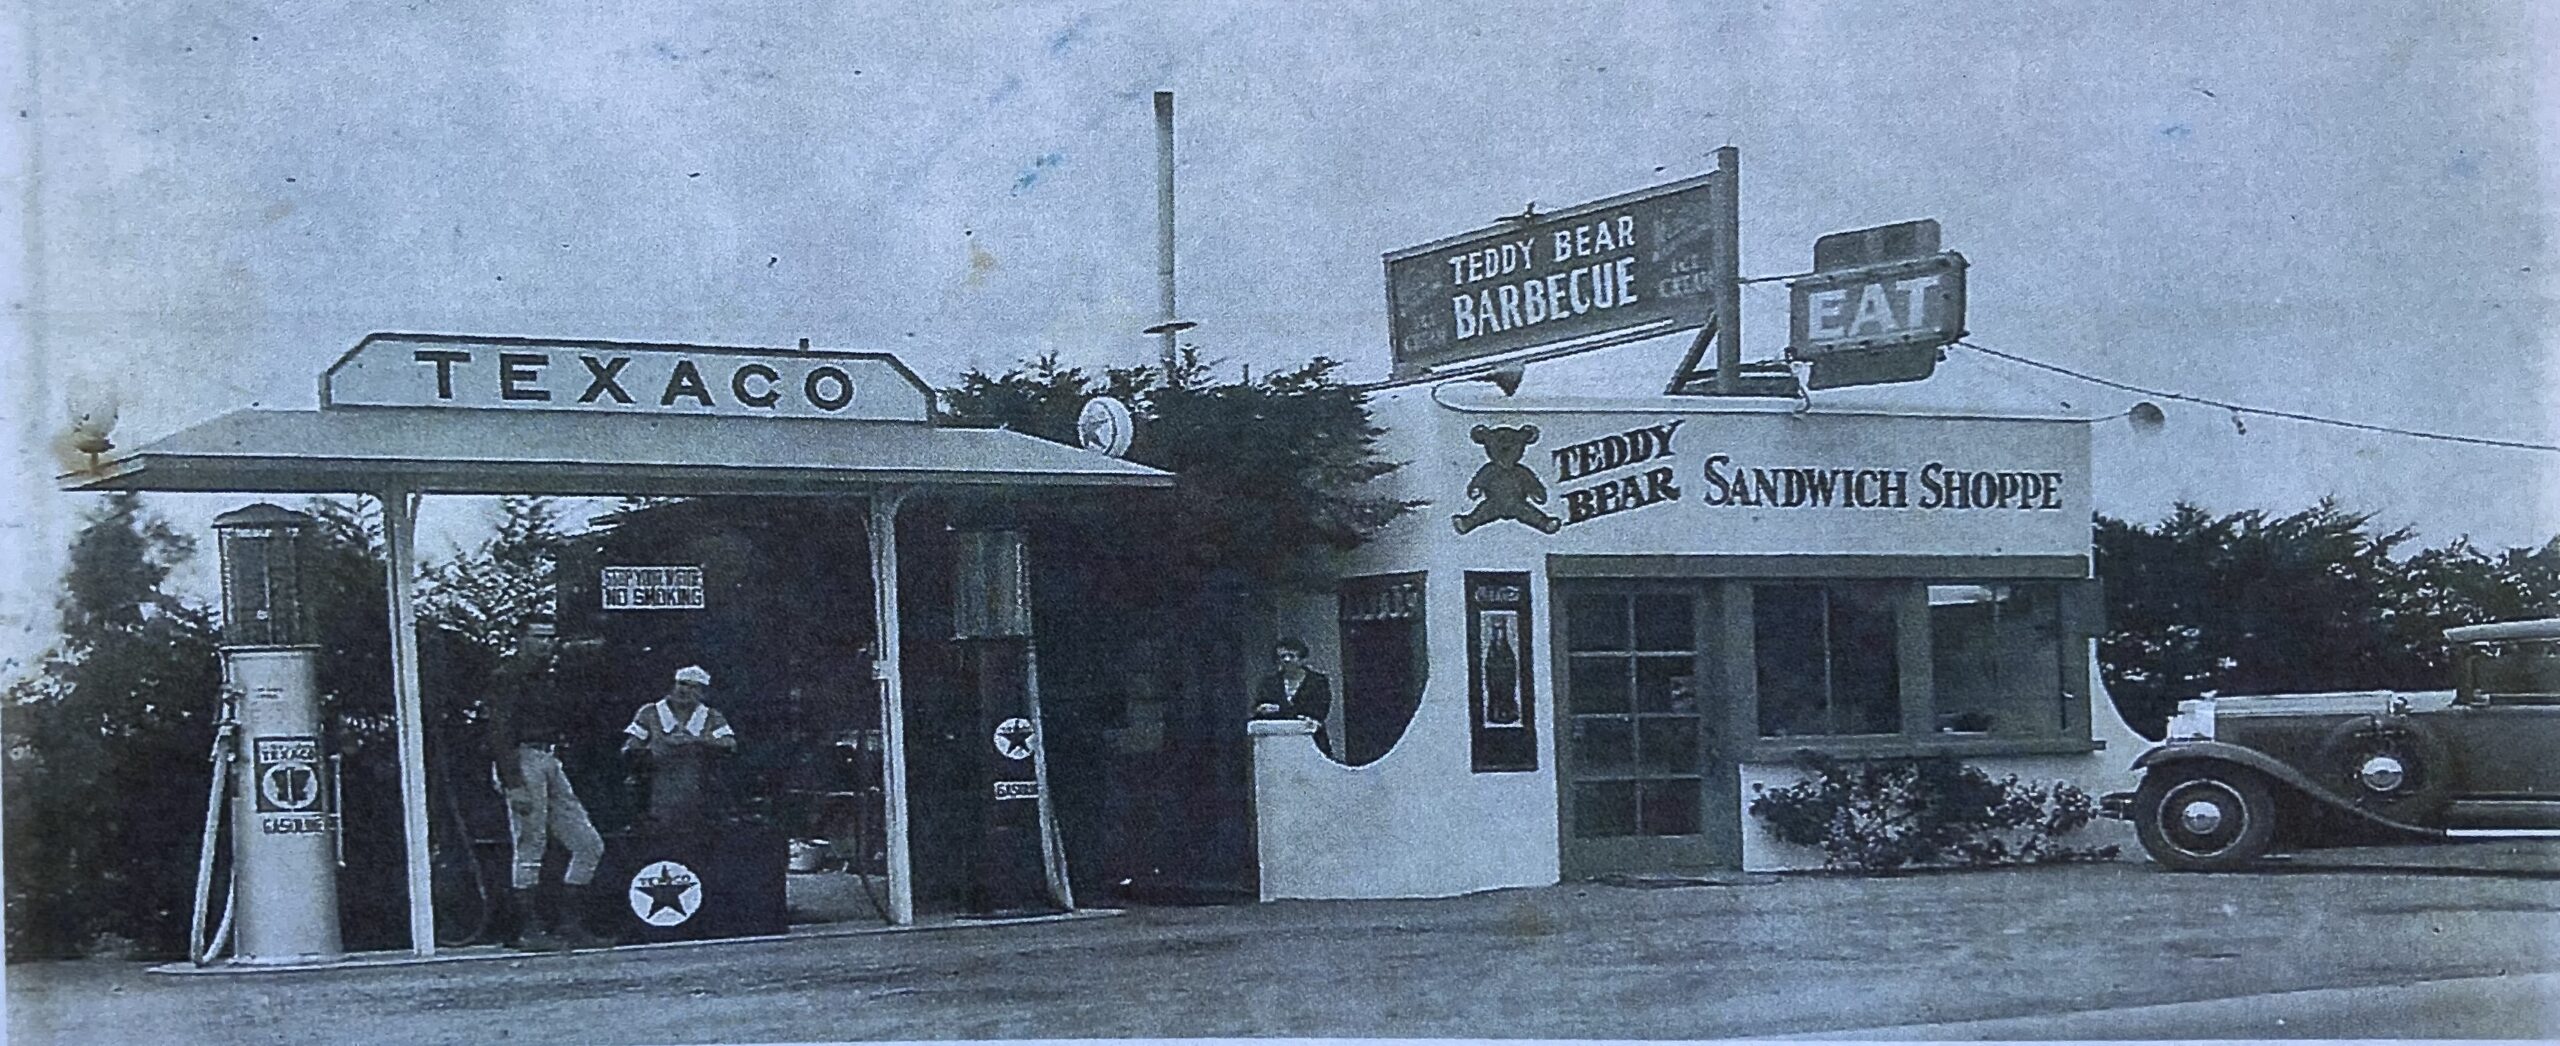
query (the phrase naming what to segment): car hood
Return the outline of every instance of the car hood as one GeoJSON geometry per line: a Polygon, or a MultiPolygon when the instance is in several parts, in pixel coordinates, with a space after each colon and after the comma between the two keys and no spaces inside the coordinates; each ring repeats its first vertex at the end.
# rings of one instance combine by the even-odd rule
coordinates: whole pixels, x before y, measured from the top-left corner
{"type": "Polygon", "coordinates": [[[2224,696],[2209,699],[2216,717],[2386,714],[2398,708],[2414,714],[2439,711],[2453,706],[2455,691],[2376,691],[2365,691],[2224,696]]]}

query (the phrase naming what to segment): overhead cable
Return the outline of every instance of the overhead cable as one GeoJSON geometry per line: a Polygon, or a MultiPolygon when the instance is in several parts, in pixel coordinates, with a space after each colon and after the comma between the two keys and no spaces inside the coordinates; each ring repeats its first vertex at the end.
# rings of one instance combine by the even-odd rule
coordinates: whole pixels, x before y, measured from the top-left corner
{"type": "Polygon", "coordinates": [[[2075,370],[2070,368],[1991,348],[1968,339],[1957,344],[1996,358],[2055,373],[2088,383],[2147,396],[2208,406],[2238,414],[2256,415],[2393,435],[2465,444],[2560,453],[2559,445],[2418,430],[2239,404],[2196,395],[2135,385],[2075,370]]]}

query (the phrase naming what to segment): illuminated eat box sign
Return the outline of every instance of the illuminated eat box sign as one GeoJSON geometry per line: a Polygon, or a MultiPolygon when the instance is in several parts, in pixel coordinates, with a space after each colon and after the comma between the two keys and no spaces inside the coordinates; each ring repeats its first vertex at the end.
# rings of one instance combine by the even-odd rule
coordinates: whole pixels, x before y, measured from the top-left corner
{"type": "Polygon", "coordinates": [[[1927,257],[1824,273],[1791,282],[1791,355],[1797,359],[1948,343],[1964,336],[1964,259],[1953,251],[1927,257]]]}
{"type": "Polygon", "coordinates": [[[931,391],[895,358],[882,354],[559,340],[376,334],[366,338],[323,374],[322,406],[439,407],[911,421],[930,419],[931,391]]]}
{"type": "Polygon", "coordinates": [[[1653,334],[1702,325],[1711,308],[1713,229],[1719,178],[1711,174],[1394,252],[1385,257],[1393,358],[1400,372],[1586,337],[1651,328],[1653,334]]]}
{"type": "Polygon", "coordinates": [[[702,568],[698,566],[610,566],[601,568],[600,591],[602,610],[698,610],[706,607],[702,568]]]}

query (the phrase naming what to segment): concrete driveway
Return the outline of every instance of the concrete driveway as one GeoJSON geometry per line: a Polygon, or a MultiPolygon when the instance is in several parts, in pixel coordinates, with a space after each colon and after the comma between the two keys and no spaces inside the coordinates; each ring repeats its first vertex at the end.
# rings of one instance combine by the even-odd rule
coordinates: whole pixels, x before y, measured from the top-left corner
{"type": "Polygon", "coordinates": [[[1627,1038],[1826,1037],[1962,1038],[2291,1036],[2560,1037],[2560,847],[2507,845],[2337,851],[2236,875],[2177,875],[2130,863],[1861,879],[1829,876],[1737,877],[1731,885],[1653,888],[1585,883],[1428,901],[1282,903],[1247,907],[1154,909],[1072,922],[291,974],[169,976],[108,962],[21,965],[8,969],[9,1034],[14,1042],[726,1042],[952,1038],[1282,1036],[1627,1038]]]}

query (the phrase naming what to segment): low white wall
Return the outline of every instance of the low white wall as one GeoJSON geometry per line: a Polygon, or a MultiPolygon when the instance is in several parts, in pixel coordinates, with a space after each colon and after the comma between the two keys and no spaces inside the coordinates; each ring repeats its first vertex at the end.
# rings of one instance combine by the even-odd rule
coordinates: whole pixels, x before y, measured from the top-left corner
{"type": "MultiPolygon", "coordinates": [[[[2137,756],[2153,744],[2132,730],[2121,717],[2100,676],[2092,642],[2090,682],[2092,736],[2105,747],[2087,754],[1963,757],[1962,761],[1980,768],[1995,778],[2015,775],[2027,783],[2070,782],[2094,797],[2135,788],[2140,775],[2130,767],[2137,756]]],[[[1751,763],[1740,766],[1745,869],[1755,872],[1823,868],[1823,856],[1818,848],[1787,843],[1772,836],[1763,822],[1746,812],[1756,787],[1778,788],[1793,784],[1805,776],[1801,768],[1783,763],[1751,763]]],[[[2142,859],[2130,824],[2101,817],[2063,842],[2076,847],[2119,846],[2121,859],[2142,859]]]]}
{"type": "Polygon", "coordinates": [[[1502,887],[1545,885],[1557,882],[1553,789],[1538,775],[1468,775],[1463,754],[1456,759],[1457,775],[1447,774],[1448,758],[1417,759],[1404,748],[1432,740],[1409,733],[1397,751],[1366,767],[1347,767],[1322,754],[1312,743],[1313,724],[1302,720],[1248,724],[1253,735],[1257,841],[1261,898],[1381,898],[1446,896],[1502,887]]]}
{"type": "MultiPolygon", "coordinates": [[[[1435,570],[1426,581],[1432,670],[1407,731],[1383,757],[1363,767],[1346,766],[1316,749],[1305,722],[1252,722],[1256,829],[1262,898],[1377,898],[1447,896],[1489,889],[1553,884],[1559,880],[1557,808],[1550,697],[1541,685],[1539,770],[1513,773],[1472,773],[1461,573],[1435,570]]],[[[1280,631],[1306,638],[1319,668],[1331,672],[1339,666],[1331,598],[1298,601],[1278,607],[1280,631]]],[[[1533,669],[1542,683],[1553,675],[1544,643],[1533,647],[1533,669]]],[[[1533,606],[1546,606],[1544,578],[1533,578],[1533,606]]]]}

